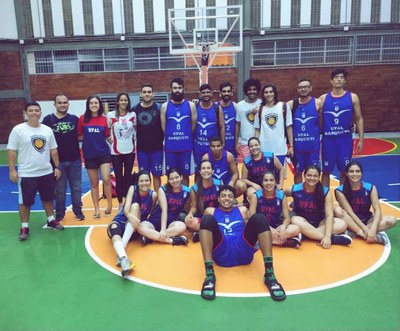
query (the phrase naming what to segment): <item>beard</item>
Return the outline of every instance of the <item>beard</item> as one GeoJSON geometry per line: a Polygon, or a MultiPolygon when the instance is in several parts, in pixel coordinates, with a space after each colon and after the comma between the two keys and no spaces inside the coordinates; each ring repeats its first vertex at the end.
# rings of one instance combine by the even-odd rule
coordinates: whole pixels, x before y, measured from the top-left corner
{"type": "Polygon", "coordinates": [[[176,92],[175,93],[171,93],[171,97],[173,101],[177,102],[181,102],[184,98],[184,93],[176,92]]]}

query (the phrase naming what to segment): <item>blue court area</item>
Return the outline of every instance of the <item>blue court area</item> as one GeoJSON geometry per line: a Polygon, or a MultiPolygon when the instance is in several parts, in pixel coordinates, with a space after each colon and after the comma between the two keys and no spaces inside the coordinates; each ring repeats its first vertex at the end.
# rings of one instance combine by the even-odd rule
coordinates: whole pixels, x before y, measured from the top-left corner
{"type": "MultiPolygon", "coordinates": [[[[0,166],[0,211],[18,211],[18,188],[17,184],[12,183],[9,179],[9,173],[8,166],[0,166]]],[[[90,184],[88,176],[86,169],[82,168],[82,193],[84,194],[90,190],[90,184]]],[[[33,205],[32,210],[43,210],[39,195],[37,195],[34,206],[33,205]]],[[[66,205],[69,206],[71,203],[71,199],[69,190],[68,186],[66,205]]]]}
{"type": "MultiPolygon", "coordinates": [[[[374,184],[377,188],[381,199],[384,199],[389,202],[393,201],[400,202],[400,155],[390,154],[385,155],[377,155],[358,158],[354,159],[362,164],[364,173],[363,178],[364,181],[374,184]]],[[[338,179],[339,177],[337,170],[334,174],[338,179]]]]}

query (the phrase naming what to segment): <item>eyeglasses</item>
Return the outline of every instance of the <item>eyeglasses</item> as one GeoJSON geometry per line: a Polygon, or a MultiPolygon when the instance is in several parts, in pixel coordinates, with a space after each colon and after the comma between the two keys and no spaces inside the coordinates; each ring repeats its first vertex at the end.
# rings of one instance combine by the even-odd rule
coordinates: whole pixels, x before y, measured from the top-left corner
{"type": "Polygon", "coordinates": [[[310,88],[309,84],[308,86],[299,86],[296,88],[300,90],[305,89],[309,89],[310,88]]]}

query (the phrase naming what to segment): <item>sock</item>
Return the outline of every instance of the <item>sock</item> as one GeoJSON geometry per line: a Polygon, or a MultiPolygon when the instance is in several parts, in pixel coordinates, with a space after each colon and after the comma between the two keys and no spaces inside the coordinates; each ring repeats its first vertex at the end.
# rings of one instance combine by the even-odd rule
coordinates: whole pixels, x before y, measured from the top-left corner
{"type": "Polygon", "coordinates": [[[125,228],[125,230],[123,234],[122,240],[124,247],[126,247],[134,231],[132,224],[129,222],[127,222],[125,228]]]}
{"type": "Polygon", "coordinates": [[[55,220],[54,215],[51,215],[47,217],[47,222],[50,222],[54,220],[54,218],[55,220]]]}
{"type": "Polygon", "coordinates": [[[273,267],[273,257],[271,256],[264,256],[264,260],[265,272],[264,278],[270,280],[275,280],[275,277],[273,267]]]}
{"type": "Polygon", "coordinates": [[[215,275],[213,267],[213,261],[205,261],[206,278],[215,278],[215,275]]]}
{"type": "Polygon", "coordinates": [[[29,223],[27,222],[21,222],[21,228],[29,228],[29,223]]]}
{"type": "Polygon", "coordinates": [[[126,255],[125,249],[122,240],[116,240],[113,244],[113,246],[119,258],[127,256],[126,255]]]}

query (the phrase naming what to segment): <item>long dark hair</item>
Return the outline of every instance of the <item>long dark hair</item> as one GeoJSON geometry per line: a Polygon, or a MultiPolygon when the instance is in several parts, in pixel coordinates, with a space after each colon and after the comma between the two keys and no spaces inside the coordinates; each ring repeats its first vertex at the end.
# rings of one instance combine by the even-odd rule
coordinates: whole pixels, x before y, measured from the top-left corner
{"type": "Polygon", "coordinates": [[[122,96],[126,96],[128,100],[128,102],[126,110],[127,113],[131,111],[131,105],[130,98],[128,94],[129,93],[123,92],[121,93],[119,93],[116,98],[116,102],[115,115],[117,119],[120,117],[119,101],[121,97],[122,96]]]}
{"type": "Polygon", "coordinates": [[[167,179],[166,188],[166,192],[169,193],[173,192],[173,188],[169,182],[169,177],[172,173],[176,173],[175,172],[179,174],[179,176],[182,176],[181,172],[177,169],[175,168],[173,168],[167,171],[167,179]]]}
{"type": "Polygon", "coordinates": [[[89,122],[92,117],[92,113],[89,106],[90,104],[90,100],[94,98],[98,100],[99,101],[99,105],[98,116],[101,116],[104,112],[103,104],[99,96],[93,95],[95,96],[89,96],[86,101],[86,107],[84,115],[84,122],[87,123],[89,122]]]}
{"type": "MultiPolygon", "coordinates": [[[[196,183],[197,185],[197,192],[195,192],[197,209],[197,212],[202,215],[204,212],[204,204],[202,196],[203,196],[203,191],[202,178],[200,175],[196,183]]],[[[210,163],[212,170],[213,168],[213,166],[210,160],[203,160],[200,162],[199,169],[201,169],[202,164],[208,162],[210,163]]]]}
{"type": "MultiPolygon", "coordinates": [[[[322,209],[322,211],[325,207],[325,196],[323,186],[320,179],[316,185],[315,192],[315,196],[317,207],[318,209],[322,209]]],[[[304,173],[304,177],[308,171],[311,170],[315,170],[317,171],[319,176],[321,175],[321,172],[320,168],[315,165],[310,165],[306,167],[303,173],[304,173]]]]}
{"type": "MultiPolygon", "coordinates": [[[[264,177],[266,175],[272,175],[275,181],[275,189],[276,187],[276,177],[275,172],[270,170],[266,170],[262,175],[262,185],[263,183],[264,177]]],[[[263,185],[262,186],[261,184],[263,191],[264,189],[263,185]]]]}
{"type": "Polygon", "coordinates": [[[266,104],[266,100],[264,96],[264,93],[265,89],[271,87],[273,89],[274,95],[274,105],[278,103],[279,99],[278,93],[277,89],[275,85],[271,83],[268,83],[264,85],[262,89],[262,101],[261,106],[265,106],[266,104]]]}
{"type": "MultiPolygon", "coordinates": [[[[350,183],[349,178],[346,176],[344,182],[343,183],[343,193],[345,196],[348,202],[350,203],[352,199],[352,189],[350,183]]],[[[360,170],[362,175],[363,173],[363,169],[361,164],[357,161],[352,161],[346,165],[346,174],[347,175],[351,166],[357,166],[360,170]]]]}

